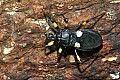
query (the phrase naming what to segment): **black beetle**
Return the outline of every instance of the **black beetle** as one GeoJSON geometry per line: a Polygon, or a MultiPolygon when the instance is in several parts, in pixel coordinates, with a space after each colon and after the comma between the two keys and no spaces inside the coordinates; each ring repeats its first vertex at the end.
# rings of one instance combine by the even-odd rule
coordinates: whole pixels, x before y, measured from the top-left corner
{"type": "MultiPolygon", "coordinates": [[[[81,73],[82,72],[79,67],[80,62],[81,64],[80,57],[85,57],[89,55],[91,55],[100,51],[102,47],[102,38],[100,34],[98,32],[91,29],[80,29],[81,27],[87,23],[92,19],[96,18],[96,17],[100,16],[99,20],[103,15],[104,17],[104,13],[92,18],[82,22],[83,23],[79,24],[79,27],[74,31],[70,30],[68,24],[68,19],[66,18],[64,18],[64,22],[65,22],[63,31],[62,29],[61,31],[57,24],[57,23],[50,15],[44,13],[44,15],[48,24],[54,33],[55,34],[50,33],[46,34],[46,39],[45,48],[49,48],[54,45],[57,51],[58,57],[58,58],[57,62],[59,63],[61,59],[62,55],[65,59],[67,55],[73,55],[75,59],[75,61],[77,64],[78,69],[81,73]]],[[[54,52],[54,49],[53,51],[51,47],[51,51],[45,54],[47,54],[47,55],[53,52],[54,52]]]]}

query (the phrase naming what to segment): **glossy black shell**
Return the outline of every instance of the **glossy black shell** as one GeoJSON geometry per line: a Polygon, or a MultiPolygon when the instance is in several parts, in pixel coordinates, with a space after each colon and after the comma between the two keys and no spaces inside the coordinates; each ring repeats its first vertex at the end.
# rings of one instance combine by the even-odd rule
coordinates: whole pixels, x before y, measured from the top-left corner
{"type": "Polygon", "coordinates": [[[102,41],[103,43],[101,35],[96,31],[89,29],[82,29],[81,32],[82,30],[83,34],[81,37],[77,37],[76,41],[77,39],[77,43],[78,41],[81,45],[81,47],[77,49],[77,53],[78,52],[80,57],[85,57],[89,55],[93,55],[92,54],[100,51],[102,47],[102,41]]]}

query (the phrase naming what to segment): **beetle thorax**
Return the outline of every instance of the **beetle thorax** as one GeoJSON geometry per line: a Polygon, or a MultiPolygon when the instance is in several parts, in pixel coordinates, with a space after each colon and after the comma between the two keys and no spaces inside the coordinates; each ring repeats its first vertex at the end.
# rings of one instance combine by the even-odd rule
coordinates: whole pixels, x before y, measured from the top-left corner
{"type": "Polygon", "coordinates": [[[75,36],[74,35],[70,30],[66,29],[65,29],[60,32],[61,33],[56,34],[56,39],[59,44],[65,47],[68,47],[72,45],[73,43],[74,45],[75,40],[75,36]]]}

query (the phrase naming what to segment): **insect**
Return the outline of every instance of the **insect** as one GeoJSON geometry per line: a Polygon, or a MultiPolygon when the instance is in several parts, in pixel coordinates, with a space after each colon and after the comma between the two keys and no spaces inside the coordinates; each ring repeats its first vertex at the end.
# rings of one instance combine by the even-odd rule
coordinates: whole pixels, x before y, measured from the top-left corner
{"type": "Polygon", "coordinates": [[[51,48],[49,47],[55,46],[57,53],[58,57],[57,61],[59,65],[59,63],[62,57],[66,58],[66,56],[71,55],[73,55],[77,66],[79,71],[82,72],[80,68],[79,69],[79,65],[81,62],[80,58],[83,57],[87,57],[85,56],[91,55],[100,51],[102,47],[102,38],[100,34],[98,32],[91,29],[86,29],[88,28],[83,29],[79,29],[87,23],[91,21],[90,20],[95,18],[99,16],[101,17],[95,22],[93,26],[94,26],[97,21],[102,17],[104,16],[104,13],[87,20],[82,22],[82,24],[81,22],[75,31],[69,29],[68,20],[68,19],[64,17],[64,28],[62,31],[55,20],[49,15],[45,13],[44,14],[44,15],[48,24],[53,32],[53,33],[44,34],[46,35],[46,39],[45,48],[49,48],[51,51],[47,53],[45,51],[46,55],[48,55],[55,51],[51,48]]]}

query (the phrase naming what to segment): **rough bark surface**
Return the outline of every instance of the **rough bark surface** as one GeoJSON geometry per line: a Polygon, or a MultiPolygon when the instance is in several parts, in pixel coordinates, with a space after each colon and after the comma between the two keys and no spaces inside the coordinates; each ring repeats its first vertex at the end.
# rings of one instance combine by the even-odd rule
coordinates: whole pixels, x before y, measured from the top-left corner
{"type": "MultiPolygon", "coordinates": [[[[0,3],[0,80],[77,80],[98,79],[105,79],[109,80],[114,79],[119,79],[120,73],[120,18],[120,1],[118,0],[63,0],[1,0],[0,3]],[[51,32],[51,30],[46,30],[48,27],[48,25],[44,18],[43,11],[50,14],[59,24],[61,29],[63,29],[62,25],[63,21],[63,17],[59,15],[64,14],[65,17],[69,19],[69,21],[70,29],[75,30],[77,27],[78,23],[96,16],[100,14],[105,12],[106,14],[97,22],[95,26],[93,24],[97,19],[92,20],[84,26],[81,28],[90,28],[96,30],[102,35],[103,41],[103,47],[100,52],[95,54],[101,55],[84,71],[86,72],[80,73],[75,65],[70,63],[69,60],[67,63],[64,59],[61,60],[61,64],[65,65],[65,61],[67,65],[62,67],[63,68],[57,68],[57,62],[56,64],[57,56],[56,52],[53,53],[47,56],[45,54],[43,45],[45,41],[45,33],[51,32]]],[[[80,65],[81,68],[83,68],[90,64],[94,58],[95,57],[92,57],[86,62],[80,65]]],[[[81,58],[81,61],[83,62],[87,59],[85,58],[81,58]]],[[[67,58],[69,59],[69,55],[67,58]]]]}

